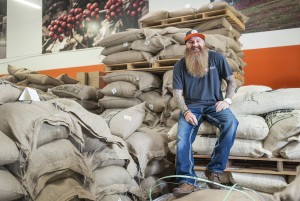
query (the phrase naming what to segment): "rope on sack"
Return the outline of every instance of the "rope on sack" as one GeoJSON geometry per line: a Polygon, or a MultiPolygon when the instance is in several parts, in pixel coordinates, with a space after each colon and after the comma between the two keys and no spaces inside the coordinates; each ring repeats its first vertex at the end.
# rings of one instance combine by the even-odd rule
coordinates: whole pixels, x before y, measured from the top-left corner
{"type": "MultiPolygon", "coordinates": [[[[196,177],[187,176],[183,175],[169,175],[171,176],[167,176],[157,179],[156,182],[157,182],[164,179],[171,178],[187,178],[196,180],[208,183],[211,183],[230,190],[229,191],[228,193],[227,193],[222,201],[227,201],[229,197],[230,194],[234,191],[236,191],[244,194],[250,198],[251,200],[255,201],[255,199],[247,193],[243,191],[236,188],[237,186],[241,187],[237,184],[234,184],[234,185],[230,187],[214,182],[204,179],[196,177]]],[[[157,185],[152,186],[149,191],[149,197],[150,201],[152,201],[152,190],[156,187],[160,185],[161,184],[157,184],[157,185]]],[[[244,189],[246,188],[242,188],[240,189],[244,189]]]]}

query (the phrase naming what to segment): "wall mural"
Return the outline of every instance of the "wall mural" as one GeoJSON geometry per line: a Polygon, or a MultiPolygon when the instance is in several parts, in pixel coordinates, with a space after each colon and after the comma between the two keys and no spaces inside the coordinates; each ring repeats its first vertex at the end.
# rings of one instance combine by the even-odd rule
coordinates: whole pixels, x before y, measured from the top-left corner
{"type": "Polygon", "coordinates": [[[246,30],[242,33],[247,33],[269,31],[283,29],[297,28],[300,27],[300,0],[211,0],[211,2],[223,1],[227,2],[245,15],[250,17],[248,22],[246,24],[246,30]]]}
{"type": "Polygon", "coordinates": [[[69,50],[73,50],[86,48],[97,47],[100,40],[101,40],[108,35],[123,31],[129,28],[140,28],[138,20],[140,18],[149,12],[149,5],[148,0],[43,0],[43,36],[42,40],[43,45],[42,50],[43,53],[50,53],[69,50]]]}
{"type": "Polygon", "coordinates": [[[0,59],[5,59],[6,57],[6,42],[7,24],[7,0],[1,0],[0,3],[0,59]]]}

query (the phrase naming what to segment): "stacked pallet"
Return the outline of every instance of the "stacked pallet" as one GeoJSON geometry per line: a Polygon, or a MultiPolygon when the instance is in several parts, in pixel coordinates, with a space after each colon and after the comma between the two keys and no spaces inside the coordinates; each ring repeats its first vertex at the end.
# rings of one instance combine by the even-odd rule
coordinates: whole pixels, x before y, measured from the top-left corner
{"type": "MultiPolygon", "coordinates": [[[[134,30],[139,32],[137,38],[128,37],[133,30],[126,32],[116,34],[105,39],[105,44],[101,41],[99,45],[105,47],[101,54],[108,57],[107,50],[121,51],[128,51],[128,56],[123,52],[121,58],[125,57],[126,61],[117,59],[113,63],[104,58],[103,62],[106,66],[106,72],[111,72],[115,70],[136,70],[156,72],[163,72],[172,69],[177,60],[184,56],[185,45],[183,40],[185,33],[191,29],[201,29],[206,36],[206,44],[210,50],[218,51],[225,56],[233,71],[238,85],[241,86],[244,82],[244,73],[243,68],[247,65],[243,61],[244,55],[241,49],[241,45],[239,41],[240,31],[245,30],[245,24],[248,18],[228,4],[224,2],[218,2],[205,5],[197,9],[189,8],[172,11],[167,11],[163,10],[151,12],[140,19],[141,24],[143,28],[139,30],[134,30]],[[136,53],[135,51],[142,51],[143,56],[132,58],[136,53]],[[119,42],[119,48],[114,45],[117,37],[119,42]],[[152,50],[155,45],[155,51],[152,50]],[[122,38],[122,42],[118,39],[122,38]],[[169,42],[168,38],[172,39],[169,42]]],[[[114,55],[119,57],[121,55],[114,55]]]]}

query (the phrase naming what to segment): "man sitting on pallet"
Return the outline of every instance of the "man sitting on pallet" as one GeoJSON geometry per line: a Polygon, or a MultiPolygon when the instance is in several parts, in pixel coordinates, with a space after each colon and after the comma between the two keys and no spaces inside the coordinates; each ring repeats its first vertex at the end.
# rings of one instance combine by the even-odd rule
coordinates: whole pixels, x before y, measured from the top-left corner
{"type": "MultiPolygon", "coordinates": [[[[205,36],[198,30],[192,30],[186,33],[185,40],[186,46],[185,57],[180,60],[174,65],[173,78],[173,95],[178,106],[181,111],[178,123],[177,151],[176,170],[176,175],[190,176],[189,178],[183,177],[178,177],[179,187],[173,189],[173,196],[178,197],[186,195],[199,189],[197,183],[196,174],[194,170],[194,162],[192,146],[201,123],[205,120],[216,126],[220,129],[220,136],[217,141],[211,156],[211,160],[207,167],[205,174],[210,181],[220,183],[219,174],[224,171],[229,156],[230,150],[234,142],[236,131],[238,124],[237,120],[229,108],[231,103],[231,99],[234,94],[236,85],[234,76],[226,60],[222,54],[213,51],[209,51],[205,46],[205,36]],[[226,80],[227,84],[226,94],[224,100],[221,90],[221,85],[222,79],[226,80]]],[[[220,187],[211,183],[207,183],[210,188],[219,189],[220,187]]]]}

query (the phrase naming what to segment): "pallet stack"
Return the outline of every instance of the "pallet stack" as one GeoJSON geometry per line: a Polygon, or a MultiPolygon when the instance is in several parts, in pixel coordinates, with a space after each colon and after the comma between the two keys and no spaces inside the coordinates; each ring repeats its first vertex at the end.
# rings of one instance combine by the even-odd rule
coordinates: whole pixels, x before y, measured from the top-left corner
{"type": "MultiPolygon", "coordinates": [[[[155,31],[155,35],[147,33],[143,36],[138,38],[128,38],[117,45],[124,47],[121,49],[114,46],[115,42],[109,43],[109,47],[103,45],[103,41],[99,44],[106,49],[101,53],[106,56],[107,49],[114,49],[120,51],[136,51],[141,49],[136,49],[136,45],[131,45],[137,42],[133,40],[142,40],[144,46],[142,50],[147,52],[147,46],[151,45],[153,38],[159,38],[164,41],[156,51],[150,51],[147,58],[142,58],[129,60],[131,57],[125,56],[127,59],[122,62],[112,63],[104,61],[106,73],[118,70],[136,70],[156,72],[164,72],[173,68],[173,65],[177,62],[179,58],[183,57],[184,43],[183,39],[186,32],[191,29],[198,29],[202,30],[204,34],[209,35],[206,42],[208,45],[209,49],[220,52],[226,57],[234,73],[236,79],[239,86],[243,85],[244,81],[244,73],[243,69],[247,64],[242,60],[244,55],[241,49],[241,45],[239,41],[240,32],[245,30],[245,24],[248,18],[232,7],[225,2],[218,2],[205,5],[197,9],[189,8],[173,11],[168,11],[162,10],[149,13],[140,19],[143,32],[155,31]],[[171,38],[174,43],[170,42],[165,42],[166,38],[171,38]]],[[[124,36],[120,34],[121,38],[124,36]]],[[[129,30],[128,34],[131,35],[129,30]]]]}

